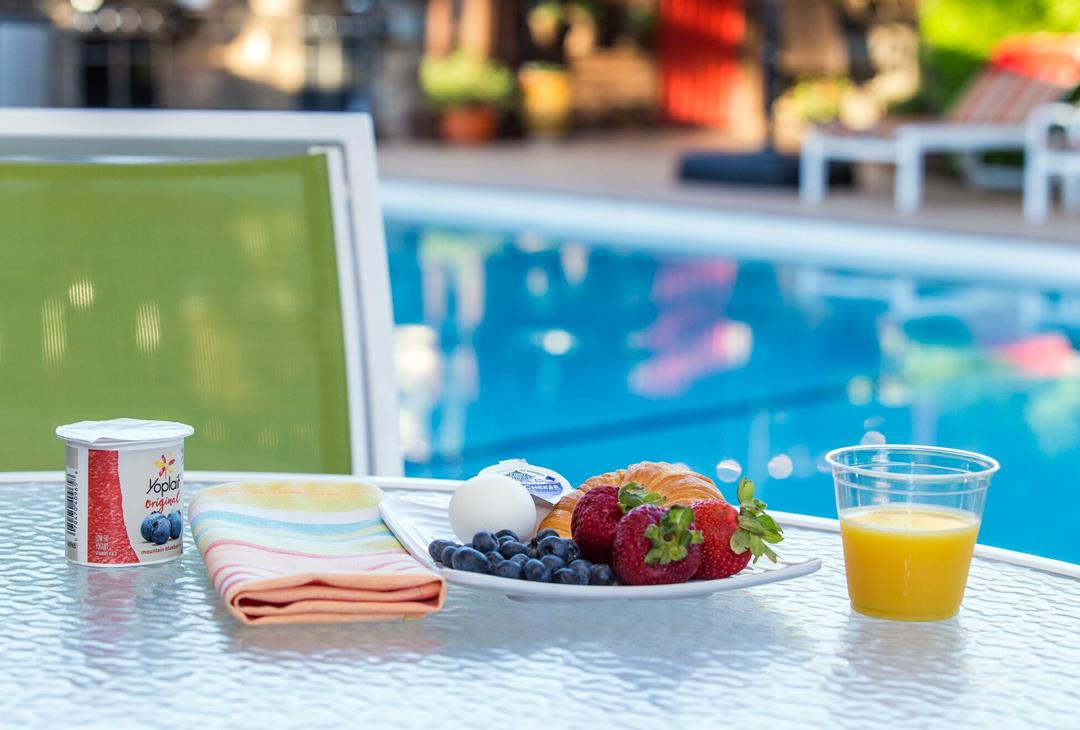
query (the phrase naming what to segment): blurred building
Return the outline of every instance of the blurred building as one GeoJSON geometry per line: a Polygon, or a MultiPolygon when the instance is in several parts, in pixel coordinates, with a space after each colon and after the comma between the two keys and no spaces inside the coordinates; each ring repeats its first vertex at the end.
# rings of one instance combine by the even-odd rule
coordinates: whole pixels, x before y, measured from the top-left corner
{"type": "Polygon", "coordinates": [[[645,120],[740,131],[770,127],[782,137],[797,139],[804,124],[839,118],[860,127],[878,121],[890,105],[909,99],[919,89],[917,0],[555,0],[428,0],[425,53],[441,57],[458,48],[506,61],[513,69],[537,61],[563,66],[570,76],[575,117],[579,124],[645,120]]]}
{"type": "Polygon", "coordinates": [[[668,123],[729,129],[763,126],[767,118],[779,132],[793,134],[804,121],[845,115],[857,122],[880,116],[887,105],[911,93],[918,82],[914,0],[381,0],[0,0],[0,105],[94,107],[242,108],[372,111],[382,135],[424,134],[424,105],[415,80],[421,55],[445,55],[460,47],[504,62],[513,70],[538,62],[566,70],[576,125],[668,123]],[[777,46],[763,48],[763,31],[771,22],[779,30],[777,46]],[[776,104],[765,110],[764,78],[774,79],[776,104]]]}
{"type": "Polygon", "coordinates": [[[221,108],[371,110],[379,81],[376,77],[376,60],[383,74],[392,74],[399,55],[406,55],[400,81],[405,88],[412,84],[422,25],[421,3],[402,0],[95,0],[0,0],[0,104],[26,106],[221,108]]]}

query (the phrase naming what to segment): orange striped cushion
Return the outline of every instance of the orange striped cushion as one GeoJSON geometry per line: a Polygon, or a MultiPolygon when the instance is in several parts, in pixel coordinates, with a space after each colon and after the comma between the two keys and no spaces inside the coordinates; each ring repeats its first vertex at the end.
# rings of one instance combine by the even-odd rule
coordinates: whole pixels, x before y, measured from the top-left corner
{"type": "Polygon", "coordinates": [[[1058,100],[1064,96],[1068,88],[1030,77],[999,69],[992,68],[983,71],[967,88],[947,116],[953,122],[975,124],[1020,124],[1033,109],[1042,104],[1058,100]]]}
{"type": "Polygon", "coordinates": [[[1080,34],[1037,34],[1005,40],[995,48],[990,65],[978,74],[964,91],[947,116],[952,122],[974,124],[1020,124],[1039,105],[1059,100],[1080,83],[1080,34]]]}

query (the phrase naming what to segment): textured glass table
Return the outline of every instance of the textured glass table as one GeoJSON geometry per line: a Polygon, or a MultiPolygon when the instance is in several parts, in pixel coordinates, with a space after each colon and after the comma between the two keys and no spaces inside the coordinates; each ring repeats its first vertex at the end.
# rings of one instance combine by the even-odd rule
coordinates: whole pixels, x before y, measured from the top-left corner
{"type": "Polygon", "coordinates": [[[93,569],[67,564],[63,549],[63,488],[58,484],[0,484],[0,725],[173,728],[227,725],[236,728],[396,725],[428,727],[570,727],[615,724],[625,727],[951,726],[1080,727],[1080,579],[981,557],[973,564],[967,599],[958,618],[933,624],[905,624],[869,619],[850,612],[845,591],[839,539],[828,520],[787,527],[786,554],[824,558],[822,571],[793,581],[682,601],[587,604],[523,604],[451,585],[445,610],[418,622],[344,625],[244,627],[223,609],[188,534],[183,559],[167,564],[130,569],[93,569]]]}

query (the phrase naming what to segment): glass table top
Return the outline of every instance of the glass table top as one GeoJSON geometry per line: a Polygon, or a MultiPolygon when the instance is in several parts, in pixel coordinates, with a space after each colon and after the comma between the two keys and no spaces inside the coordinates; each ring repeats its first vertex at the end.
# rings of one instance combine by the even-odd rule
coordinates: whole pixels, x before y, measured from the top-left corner
{"type": "Polygon", "coordinates": [[[436,727],[549,724],[556,727],[617,723],[621,726],[717,725],[866,727],[991,726],[1009,718],[1009,726],[1074,727],[1080,703],[1080,580],[986,559],[975,559],[965,603],[957,619],[930,624],[903,624],[863,618],[848,609],[838,534],[790,526],[785,556],[820,556],[822,571],[800,579],[692,600],[595,604],[525,604],[451,585],[444,610],[421,621],[377,624],[245,627],[233,619],[220,603],[188,534],[183,559],[134,569],[94,569],[68,564],[63,557],[62,485],[0,484],[0,651],[6,671],[0,674],[0,723],[18,726],[87,723],[113,727],[185,727],[217,722],[236,728],[367,724],[436,727]]]}

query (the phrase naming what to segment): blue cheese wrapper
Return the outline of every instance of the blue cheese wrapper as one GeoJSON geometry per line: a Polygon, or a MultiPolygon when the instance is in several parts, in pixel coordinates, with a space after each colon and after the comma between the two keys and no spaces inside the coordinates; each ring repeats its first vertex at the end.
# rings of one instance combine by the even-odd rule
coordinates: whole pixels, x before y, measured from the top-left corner
{"type": "Polygon", "coordinates": [[[480,474],[496,473],[510,477],[523,485],[533,498],[534,502],[540,507],[551,508],[567,493],[572,489],[567,479],[557,472],[540,466],[532,465],[521,459],[508,459],[481,470],[480,474]]]}

